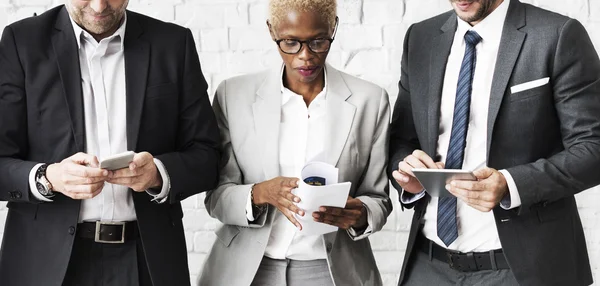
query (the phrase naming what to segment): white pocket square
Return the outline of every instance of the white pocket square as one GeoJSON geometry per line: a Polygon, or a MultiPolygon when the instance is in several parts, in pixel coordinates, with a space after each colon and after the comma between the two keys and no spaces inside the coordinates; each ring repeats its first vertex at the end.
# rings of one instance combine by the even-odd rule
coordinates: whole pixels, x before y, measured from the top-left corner
{"type": "Polygon", "coordinates": [[[544,78],[528,82],[516,85],[511,87],[511,94],[514,94],[520,92],[538,87],[545,85],[549,83],[549,77],[545,77],[547,78],[544,78]]]}

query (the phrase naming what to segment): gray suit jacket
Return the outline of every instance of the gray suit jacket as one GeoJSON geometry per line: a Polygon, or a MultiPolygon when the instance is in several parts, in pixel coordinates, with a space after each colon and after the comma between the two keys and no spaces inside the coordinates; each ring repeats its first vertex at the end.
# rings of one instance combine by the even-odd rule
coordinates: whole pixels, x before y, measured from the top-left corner
{"type": "MultiPolygon", "coordinates": [[[[246,215],[246,206],[250,185],[279,176],[279,162],[278,153],[281,106],[281,66],[265,72],[237,77],[225,81],[218,87],[213,104],[221,132],[223,155],[219,186],[216,190],[208,192],[205,202],[208,213],[225,224],[216,231],[217,239],[204,266],[199,285],[250,285],[263,257],[269,237],[276,208],[270,206],[267,212],[260,216],[255,223],[249,224],[246,215]]],[[[327,87],[328,137],[325,145],[328,156],[326,163],[339,167],[339,180],[352,182],[350,195],[360,199],[370,210],[373,232],[381,230],[393,208],[388,196],[388,180],[385,172],[387,160],[389,117],[389,102],[385,90],[373,84],[346,74],[327,66],[327,87]]],[[[382,285],[381,279],[368,239],[354,241],[345,230],[323,235],[332,277],[337,285],[382,285]]]]}
{"type": "MultiPolygon", "coordinates": [[[[515,180],[522,202],[522,207],[507,211],[497,206],[493,211],[504,253],[516,278],[521,285],[590,285],[592,278],[584,235],[574,196],[579,192],[600,183],[600,65],[598,56],[583,26],[575,20],[515,0],[511,0],[503,32],[493,79],[489,109],[487,140],[487,164],[492,168],[507,169],[515,180]],[[509,87],[548,77],[549,84],[512,94],[509,87]]],[[[439,125],[440,101],[445,68],[457,25],[456,15],[452,11],[411,26],[405,37],[399,97],[395,105],[391,129],[389,173],[398,167],[398,162],[415,149],[421,149],[434,158],[436,154],[439,125]]],[[[415,204],[403,207],[416,207],[404,265],[408,263],[428,200],[424,199],[415,204]]]]}

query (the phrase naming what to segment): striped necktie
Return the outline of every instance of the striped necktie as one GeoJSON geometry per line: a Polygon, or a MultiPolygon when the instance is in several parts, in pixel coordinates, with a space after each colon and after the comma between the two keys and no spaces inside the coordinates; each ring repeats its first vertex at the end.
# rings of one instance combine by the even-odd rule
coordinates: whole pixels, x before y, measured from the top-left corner
{"type": "MultiPolygon", "coordinates": [[[[446,159],[446,169],[462,169],[469,120],[472,85],[473,78],[476,61],[476,45],[483,39],[474,31],[468,31],[465,35],[465,40],[466,48],[459,75],[453,116],[453,120],[451,134],[448,151],[446,159]]],[[[458,228],[456,218],[456,213],[457,199],[454,197],[440,197],[438,202],[437,225],[437,234],[447,247],[458,238],[458,228]]]]}

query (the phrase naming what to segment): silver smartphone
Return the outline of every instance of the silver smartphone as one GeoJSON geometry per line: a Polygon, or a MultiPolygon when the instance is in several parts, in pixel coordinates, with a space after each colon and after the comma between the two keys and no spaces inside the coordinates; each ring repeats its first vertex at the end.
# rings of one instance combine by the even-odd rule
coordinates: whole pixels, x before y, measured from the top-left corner
{"type": "Polygon", "coordinates": [[[116,154],[103,159],[100,162],[100,168],[113,171],[111,170],[116,170],[128,167],[130,162],[132,162],[135,155],[135,152],[131,151],[127,151],[122,153],[116,154]]]}
{"type": "Polygon", "coordinates": [[[446,190],[445,186],[453,180],[465,180],[476,181],[477,179],[473,172],[468,170],[442,169],[424,169],[416,168],[412,170],[416,177],[427,192],[427,193],[433,197],[449,197],[453,196],[450,192],[446,190]]]}

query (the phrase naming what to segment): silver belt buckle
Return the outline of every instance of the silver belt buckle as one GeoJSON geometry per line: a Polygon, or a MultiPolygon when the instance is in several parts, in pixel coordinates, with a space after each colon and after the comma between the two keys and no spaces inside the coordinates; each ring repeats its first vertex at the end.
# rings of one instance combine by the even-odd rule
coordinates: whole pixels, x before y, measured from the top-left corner
{"type": "Polygon", "coordinates": [[[102,243],[117,244],[121,244],[125,242],[125,222],[121,222],[103,221],[96,221],[95,236],[95,242],[102,243]],[[117,225],[122,226],[122,231],[121,240],[113,241],[109,241],[100,239],[100,231],[101,225],[117,225]]]}

